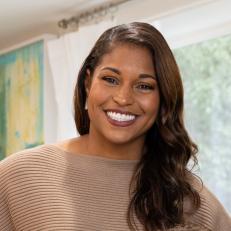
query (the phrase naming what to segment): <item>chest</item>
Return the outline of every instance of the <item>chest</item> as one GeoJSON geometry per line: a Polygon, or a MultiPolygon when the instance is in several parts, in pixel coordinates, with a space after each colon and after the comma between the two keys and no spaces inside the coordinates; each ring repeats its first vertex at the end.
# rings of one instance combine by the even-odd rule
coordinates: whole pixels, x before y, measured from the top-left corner
{"type": "Polygon", "coordinates": [[[13,222],[16,230],[30,231],[33,230],[73,230],[78,231],[86,230],[90,231],[113,230],[129,230],[127,225],[126,216],[127,209],[129,202],[129,197],[128,190],[129,186],[128,179],[122,179],[119,177],[109,177],[89,174],[86,172],[81,172],[81,177],[77,171],[73,174],[58,174],[56,175],[46,172],[35,173],[37,174],[29,173],[26,178],[17,178],[17,188],[11,185],[10,190],[13,196],[9,196],[9,207],[13,222]]]}

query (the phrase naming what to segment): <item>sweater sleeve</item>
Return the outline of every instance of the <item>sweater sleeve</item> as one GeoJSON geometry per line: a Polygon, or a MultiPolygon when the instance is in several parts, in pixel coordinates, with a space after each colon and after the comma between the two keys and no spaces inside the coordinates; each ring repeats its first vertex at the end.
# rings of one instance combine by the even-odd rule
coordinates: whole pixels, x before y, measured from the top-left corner
{"type": "Polygon", "coordinates": [[[7,180],[8,182],[7,173],[7,158],[4,160],[0,161],[0,230],[8,231],[12,231],[15,230],[14,227],[11,216],[10,211],[8,204],[8,196],[10,195],[7,195],[7,180]]]}
{"type": "MultiPolygon", "coordinates": [[[[211,217],[210,222],[212,231],[230,231],[231,229],[231,217],[215,196],[205,187],[204,186],[202,193],[202,204],[204,207],[204,209],[208,208],[209,213],[210,211],[211,217]]],[[[203,215],[206,216],[206,215],[207,214],[203,215]]]]}
{"type": "Polygon", "coordinates": [[[205,227],[209,230],[214,231],[230,231],[231,229],[231,218],[227,211],[225,209],[215,196],[215,195],[208,190],[206,186],[202,185],[197,181],[196,185],[195,189],[196,188],[200,195],[201,199],[201,205],[199,209],[196,213],[193,219],[197,223],[205,227]]]}

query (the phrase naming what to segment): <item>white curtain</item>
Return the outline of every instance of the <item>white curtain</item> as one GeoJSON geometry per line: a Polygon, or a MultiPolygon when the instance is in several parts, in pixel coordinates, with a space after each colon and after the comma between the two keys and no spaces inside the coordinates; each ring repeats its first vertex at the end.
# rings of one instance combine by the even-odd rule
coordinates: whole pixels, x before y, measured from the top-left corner
{"type": "Polygon", "coordinates": [[[77,78],[78,72],[81,66],[83,61],[93,46],[98,37],[102,33],[107,29],[115,25],[115,21],[105,21],[100,23],[92,25],[81,27],[77,32],[66,34],[55,40],[48,41],[47,46],[49,63],[54,84],[55,93],[55,97],[57,105],[57,140],[61,140],[69,138],[74,137],[79,134],[76,132],[73,113],[73,100],[74,88],[77,78]]]}

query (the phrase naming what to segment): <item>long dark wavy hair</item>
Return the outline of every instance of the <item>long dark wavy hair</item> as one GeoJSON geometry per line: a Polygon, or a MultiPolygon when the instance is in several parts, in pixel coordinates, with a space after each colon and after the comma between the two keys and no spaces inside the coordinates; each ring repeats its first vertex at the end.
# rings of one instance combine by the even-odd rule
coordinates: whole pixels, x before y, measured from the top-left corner
{"type": "Polygon", "coordinates": [[[75,121],[78,132],[82,135],[89,133],[89,119],[88,114],[84,107],[86,99],[86,94],[84,81],[88,70],[93,73],[96,67],[100,62],[103,56],[119,44],[130,44],[147,48],[152,55],[158,85],[160,94],[160,106],[159,113],[155,122],[147,133],[145,144],[146,150],[136,167],[130,186],[130,194],[131,198],[127,213],[127,221],[131,230],[137,230],[134,218],[134,214],[144,227],[146,231],[157,230],[165,230],[184,223],[184,201],[185,197],[189,197],[195,210],[199,208],[201,200],[197,191],[191,186],[189,178],[190,172],[187,167],[189,159],[197,163],[196,154],[198,150],[196,145],[191,140],[185,128],[183,118],[183,88],[179,70],[173,55],[167,43],[159,31],[149,24],[136,22],[113,27],[104,32],[97,41],[84,62],[79,73],[74,96],[75,121]]]}

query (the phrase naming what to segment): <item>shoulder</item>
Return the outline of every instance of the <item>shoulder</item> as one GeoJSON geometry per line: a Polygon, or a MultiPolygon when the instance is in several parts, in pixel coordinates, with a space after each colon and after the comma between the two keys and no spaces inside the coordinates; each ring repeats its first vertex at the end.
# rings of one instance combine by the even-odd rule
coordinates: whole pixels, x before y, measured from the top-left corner
{"type": "Polygon", "coordinates": [[[38,170],[39,169],[49,168],[49,166],[53,165],[57,165],[64,160],[63,156],[61,154],[59,149],[55,148],[55,146],[51,145],[40,145],[40,146],[33,148],[20,151],[11,155],[0,161],[0,172],[1,178],[2,180],[7,177],[11,176],[12,177],[21,173],[26,173],[38,170]]]}
{"type": "Polygon", "coordinates": [[[52,187],[59,185],[67,178],[66,175],[70,175],[74,168],[70,167],[70,165],[61,151],[52,145],[42,145],[35,148],[25,150],[12,154],[0,162],[0,200],[4,198],[8,200],[13,200],[19,198],[30,197],[31,192],[42,193],[47,192],[52,187]]]}
{"type": "Polygon", "coordinates": [[[201,199],[201,203],[200,207],[192,216],[190,220],[192,221],[192,222],[207,228],[208,230],[215,231],[227,231],[231,230],[231,218],[230,216],[216,197],[200,180],[195,177],[191,177],[191,184],[195,190],[199,193],[201,199]]]}
{"type": "Polygon", "coordinates": [[[47,158],[51,158],[53,155],[57,154],[58,150],[53,144],[45,144],[32,148],[23,150],[12,154],[8,156],[4,159],[0,161],[0,166],[10,165],[16,163],[23,161],[31,161],[39,159],[47,158]]]}

